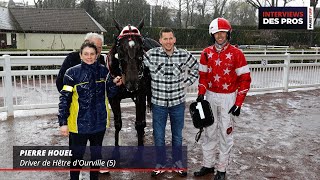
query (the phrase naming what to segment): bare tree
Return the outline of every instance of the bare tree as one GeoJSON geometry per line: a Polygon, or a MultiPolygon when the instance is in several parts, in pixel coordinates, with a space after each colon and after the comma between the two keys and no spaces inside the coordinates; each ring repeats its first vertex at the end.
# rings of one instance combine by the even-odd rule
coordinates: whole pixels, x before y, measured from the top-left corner
{"type": "Polygon", "coordinates": [[[137,24],[141,21],[142,18],[145,18],[145,22],[149,22],[149,19],[150,7],[146,2],[146,0],[120,0],[116,2],[114,2],[115,14],[114,18],[120,23],[123,25],[132,24],[132,25],[137,24]]]}
{"type": "Polygon", "coordinates": [[[187,28],[189,26],[193,26],[194,14],[195,5],[196,1],[194,0],[184,0],[183,4],[185,8],[184,8],[183,12],[185,12],[184,18],[185,20],[185,28],[187,28]]]}
{"type": "Polygon", "coordinates": [[[178,0],[178,10],[177,15],[178,27],[181,28],[182,28],[182,0],[178,0]]]}
{"type": "MultiPolygon", "coordinates": [[[[281,4],[278,3],[281,1],[277,0],[246,0],[246,2],[256,8],[263,7],[277,7],[281,4]]],[[[295,1],[293,0],[281,0],[282,3],[283,1],[283,7],[284,7],[290,2],[295,1]]]]}
{"type": "Polygon", "coordinates": [[[190,25],[193,26],[194,24],[194,12],[196,1],[197,0],[191,0],[191,5],[190,20],[190,25]]]}
{"type": "Polygon", "coordinates": [[[317,0],[310,0],[310,7],[313,7],[314,9],[314,25],[316,23],[317,19],[319,16],[320,10],[319,10],[315,7],[317,6],[319,1],[317,0]]]}
{"type": "Polygon", "coordinates": [[[43,3],[44,8],[75,8],[76,6],[76,1],[78,0],[44,0],[43,3]]]}
{"type": "Polygon", "coordinates": [[[243,0],[239,0],[241,1],[233,1],[228,4],[227,8],[228,10],[226,14],[225,12],[225,17],[229,20],[231,24],[238,25],[255,25],[257,21],[256,12],[256,8],[250,5],[243,0]]]}
{"type": "Polygon", "coordinates": [[[77,0],[34,0],[35,7],[38,8],[76,8],[77,0]]]}
{"type": "Polygon", "coordinates": [[[228,0],[214,0],[212,1],[213,11],[214,11],[213,14],[213,18],[215,18],[223,16],[225,8],[227,1],[228,0]]]}
{"type": "Polygon", "coordinates": [[[295,1],[293,0],[283,0],[284,2],[283,8],[284,7],[288,4],[286,3],[288,3],[292,1],[295,1]]]}
{"type": "Polygon", "coordinates": [[[310,0],[310,6],[315,7],[317,6],[318,2],[318,0],[310,0]]]}
{"type": "Polygon", "coordinates": [[[204,19],[205,15],[206,15],[207,11],[208,0],[201,0],[199,1],[198,1],[197,5],[198,11],[199,11],[202,18],[204,19]]]}
{"type": "Polygon", "coordinates": [[[184,0],[185,2],[186,8],[185,13],[186,11],[185,22],[185,28],[187,28],[189,23],[190,9],[190,0],[184,0]]]}
{"type": "Polygon", "coordinates": [[[110,0],[112,1],[111,4],[112,4],[111,7],[110,12],[112,12],[108,14],[112,15],[112,18],[115,18],[116,16],[116,7],[118,3],[119,5],[119,0],[110,0]]]}
{"type": "Polygon", "coordinates": [[[85,9],[87,13],[99,22],[99,14],[98,9],[96,3],[96,1],[94,0],[82,0],[80,3],[80,8],[81,8],[85,9]]]}
{"type": "Polygon", "coordinates": [[[34,0],[35,7],[38,8],[43,8],[43,0],[34,0]]]}
{"type": "Polygon", "coordinates": [[[170,9],[168,7],[164,6],[155,6],[153,18],[153,26],[158,27],[163,27],[167,26],[169,27],[173,26],[173,23],[170,17],[170,9]]]}

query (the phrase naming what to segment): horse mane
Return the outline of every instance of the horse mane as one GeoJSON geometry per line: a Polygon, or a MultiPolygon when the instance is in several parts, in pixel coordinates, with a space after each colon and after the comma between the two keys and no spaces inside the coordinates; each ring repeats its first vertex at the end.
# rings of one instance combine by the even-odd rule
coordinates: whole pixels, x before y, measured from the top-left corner
{"type": "Polygon", "coordinates": [[[114,76],[121,76],[121,72],[119,68],[119,62],[117,58],[116,59],[115,55],[117,52],[117,47],[116,49],[118,41],[119,40],[115,40],[115,42],[112,46],[108,54],[108,64],[110,73],[114,76]]]}
{"type": "Polygon", "coordinates": [[[155,40],[148,37],[145,37],[143,40],[143,47],[144,51],[148,51],[148,50],[153,48],[156,47],[160,47],[161,45],[156,41],[155,40]]]}

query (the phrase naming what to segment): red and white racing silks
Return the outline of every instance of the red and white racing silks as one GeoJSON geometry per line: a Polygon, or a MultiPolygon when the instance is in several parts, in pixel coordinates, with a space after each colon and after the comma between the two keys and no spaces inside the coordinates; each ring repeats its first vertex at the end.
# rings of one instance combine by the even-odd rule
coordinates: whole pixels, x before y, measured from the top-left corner
{"type": "Polygon", "coordinates": [[[235,47],[227,43],[219,53],[214,46],[210,46],[203,50],[200,60],[199,69],[199,94],[205,94],[207,90],[217,93],[232,93],[237,91],[235,105],[241,106],[250,87],[251,80],[249,67],[242,51],[235,47]]]}

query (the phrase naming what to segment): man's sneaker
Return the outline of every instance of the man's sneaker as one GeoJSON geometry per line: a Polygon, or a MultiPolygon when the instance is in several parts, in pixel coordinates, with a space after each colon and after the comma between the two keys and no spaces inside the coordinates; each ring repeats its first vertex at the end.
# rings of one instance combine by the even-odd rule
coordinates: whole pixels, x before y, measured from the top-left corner
{"type": "Polygon", "coordinates": [[[216,173],[214,180],[225,180],[225,178],[226,172],[223,172],[217,171],[217,175],[216,173]]]}
{"type": "Polygon", "coordinates": [[[214,173],[214,168],[213,167],[211,168],[203,167],[199,170],[201,171],[194,172],[194,176],[198,177],[203,176],[204,176],[210,173],[214,173]]]}
{"type": "Polygon", "coordinates": [[[174,172],[178,174],[180,177],[184,177],[187,176],[187,171],[182,169],[187,169],[184,167],[183,166],[181,161],[176,161],[173,166],[174,170],[175,168],[174,172]]]}
{"type": "Polygon", "coordinates": [[[79,180],[83,180],[84,178],[84,177],[81,171],[80,170],[79,176],[79,180]]]}
{"type": "Polygon", "coordinates": [[[151,177],[155,177],[159,175],[164,173],[166,171],[162,170],[162,169],[165,167],[160,164],[157,164],[155,168],[156,169],[151,172],[151,177]]]}

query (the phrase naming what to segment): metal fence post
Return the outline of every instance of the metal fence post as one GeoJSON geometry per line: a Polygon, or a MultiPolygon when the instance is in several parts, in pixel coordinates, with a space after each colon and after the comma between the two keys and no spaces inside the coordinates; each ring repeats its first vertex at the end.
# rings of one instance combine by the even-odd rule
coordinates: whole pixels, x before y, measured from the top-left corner
{"type": "MultiPolygon", "coordinates": [[[[31,56],[31,52],[28,48],[27,52],[27,56],[31,56]]],[[[28,70],[31,70],[31,65],[28,65],[28,70]]]]}
{"type": "Polygon", "coordinates": [[[291,56],[290,58],[290,53],[286,53],[285,55],[287,56],[285,60],[284,59],[284,63],[285,67],[284,65],[283,78],[283,82],[284,92],[288,92],[289,80],[289,67],[291,56]]]}
{"type": "Polygon", "coordinates": [[[13,100],[13,92],[12,79],[11,68],[10,55],[3,55],[4,59],[4,63],[5,81],[5,93],[6,97],[5,98],[7,109],[7,118],[10,119],[14,117],[13,100]]]}
{"type": "MultiPolygon", "coordinates": [[[[315,48],[316,50],[316,54],[318,54],[318,48],[319,47],[315,48]]],[[[318,61],[318,59],[316,59],[315,62],[316,64],[318,61]]]]}

